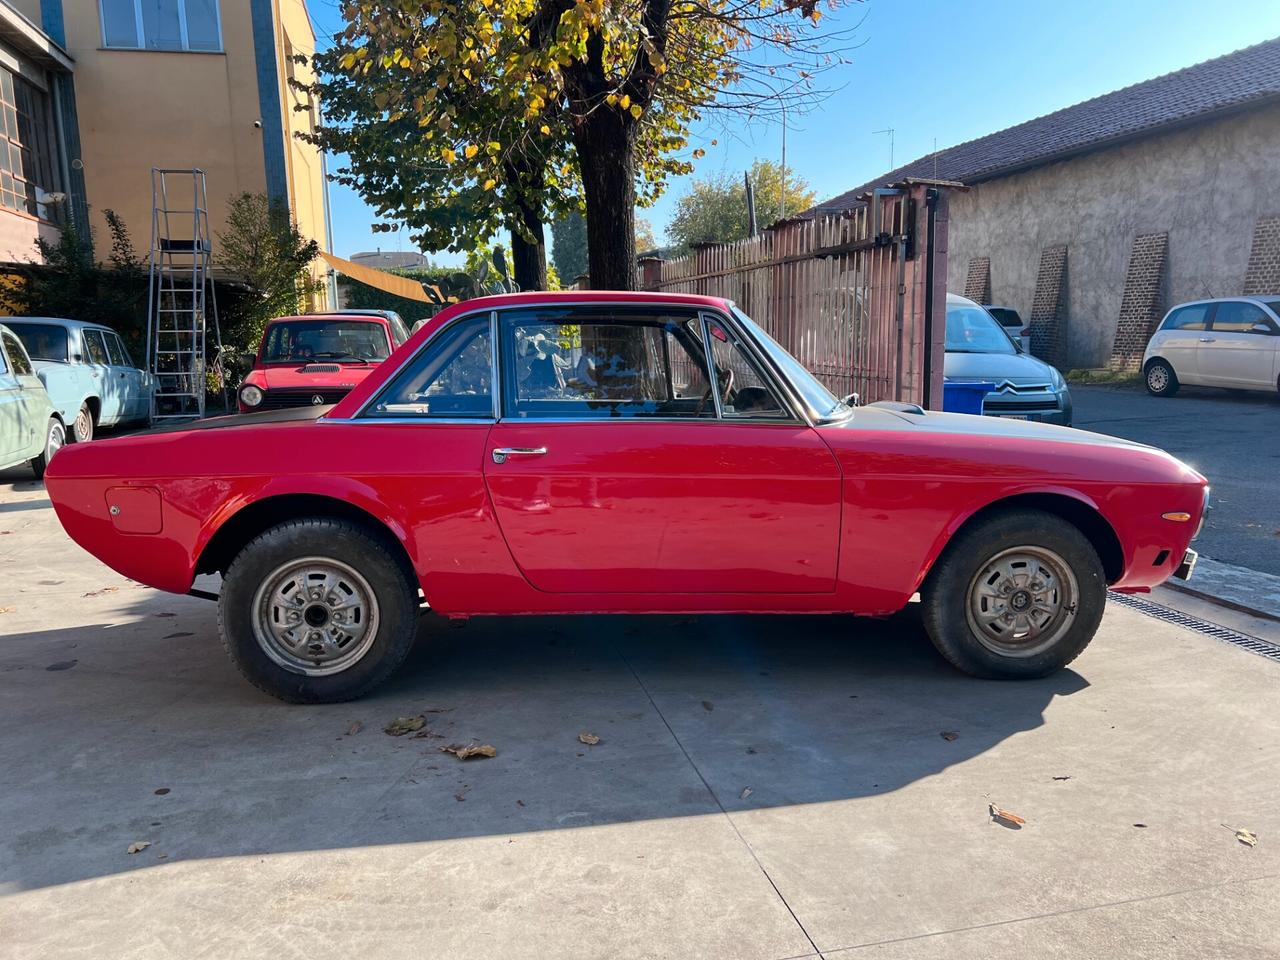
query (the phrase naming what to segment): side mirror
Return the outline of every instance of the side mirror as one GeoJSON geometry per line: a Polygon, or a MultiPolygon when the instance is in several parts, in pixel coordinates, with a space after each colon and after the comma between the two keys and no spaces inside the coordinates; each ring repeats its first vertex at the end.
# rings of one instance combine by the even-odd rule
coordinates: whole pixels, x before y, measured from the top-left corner
{"type": "Polygon", "coordinates": [[[842,401],[845,405],[852,407],[857,407],[860,402],[859,394],[855,392],[848,395],[843,398],[842,401]]]}

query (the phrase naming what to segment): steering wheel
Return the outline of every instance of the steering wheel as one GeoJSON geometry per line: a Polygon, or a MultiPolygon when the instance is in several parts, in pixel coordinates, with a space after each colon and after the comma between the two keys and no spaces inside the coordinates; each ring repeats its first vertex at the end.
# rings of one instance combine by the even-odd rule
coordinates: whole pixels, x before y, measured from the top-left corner
{"type": "MultiPolygon", "coordinates": [[[[731,393],[734,381],[734,373],[732,368],[721,369],[716,367],[716,377],[718,381],[723,381],[724,386],[720,393],[722,403],[727,403],[731,393]]],[[[709,386],[695,408],[695,417],[700,416],[707,401],[711,398],[714,387],[709,386]]]]}

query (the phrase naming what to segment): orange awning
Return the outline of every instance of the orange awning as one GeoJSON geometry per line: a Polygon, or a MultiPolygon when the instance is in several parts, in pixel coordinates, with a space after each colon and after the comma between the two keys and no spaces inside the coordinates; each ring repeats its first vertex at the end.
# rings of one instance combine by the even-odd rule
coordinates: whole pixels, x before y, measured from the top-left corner
{"type": "Polygon", "coordinates": [[[406,299],[428,303],[434,303],[418,281],[343,259],[322,251],[319,255],[335,270],[369,286],[406,299]]]}

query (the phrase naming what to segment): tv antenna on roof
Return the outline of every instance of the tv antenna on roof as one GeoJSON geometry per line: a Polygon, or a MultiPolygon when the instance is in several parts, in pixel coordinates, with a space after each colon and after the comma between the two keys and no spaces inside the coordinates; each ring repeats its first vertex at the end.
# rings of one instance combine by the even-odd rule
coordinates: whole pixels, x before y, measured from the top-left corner
{"type": "Polygon", "coordinates": [[[890,170],[894,169],[894,142],[895,128],[889,127],[881,130],[873,131],[873,135],[887,134],[890,142],[890,170]]]}

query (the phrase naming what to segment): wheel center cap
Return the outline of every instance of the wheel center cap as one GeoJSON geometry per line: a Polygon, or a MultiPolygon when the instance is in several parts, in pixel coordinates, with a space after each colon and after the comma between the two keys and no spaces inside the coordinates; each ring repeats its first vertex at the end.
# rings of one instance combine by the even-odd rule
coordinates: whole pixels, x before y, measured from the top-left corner
{"type": "Polygon", "coordinates": [[[324,604],[312,604],[305,609],[304,614],[304,619],[307,624],[312,627],[323,627],[329,622],[329,610],[324,604]]]}
{"type": "Polygon", "coordinates": [[[1009,604],[1014,610],[1019,611],[1025,610],[1031,603],[1031,595],[1025,590],[1018,590],[1010,596],[1009,604]]]}

